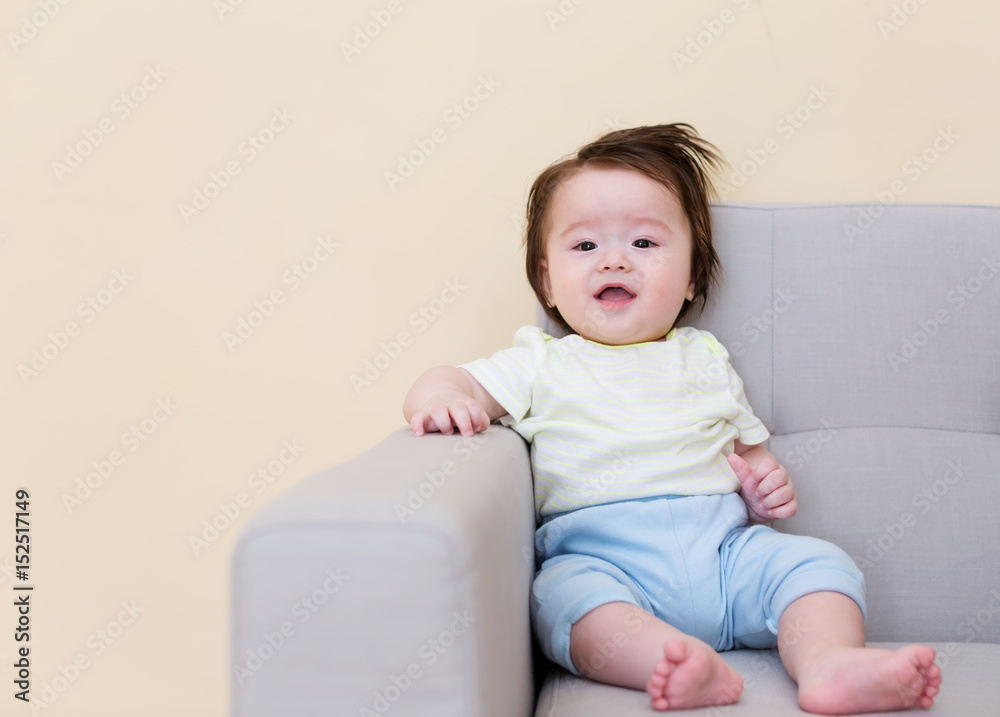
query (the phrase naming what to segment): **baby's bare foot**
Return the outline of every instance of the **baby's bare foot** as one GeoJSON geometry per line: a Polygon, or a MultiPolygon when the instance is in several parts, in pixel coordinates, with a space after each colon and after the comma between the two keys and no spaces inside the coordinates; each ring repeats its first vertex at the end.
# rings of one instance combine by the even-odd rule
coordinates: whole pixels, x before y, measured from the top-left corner
{"type": "Polygon", "coordinates": [[[941,683],[941,671],[934,662],[935,650],[927,646],[911,645],[894,651],[870,648],[845,647],[836,649],[825,655],[821,664],[811,673],[799,681],[799,703],[802,710],[822,714],[849,714],[906,709],[915,706],[930,707],[941,683]]]}
{"type": "Polygon", "coordinates": [[[654,710],[683,709],[713,705],[731,704],[739,700],[743,687],[742,678],[716,652],[706,645],[676,639],[666,643],[664,647],[664,658],[657,663],[645,689],[651,698],[651,705],[654,710]]]}

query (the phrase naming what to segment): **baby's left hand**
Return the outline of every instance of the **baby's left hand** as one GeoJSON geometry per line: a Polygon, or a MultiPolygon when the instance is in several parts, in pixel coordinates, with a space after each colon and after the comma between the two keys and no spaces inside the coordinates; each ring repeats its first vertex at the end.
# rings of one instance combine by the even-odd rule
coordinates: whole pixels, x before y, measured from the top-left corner
{"type": "Polygon", "coordinates": [[[729,462],[741,484],[744,500],[751,514],[750,519],[762,522],[791,517],[797,511],[797,502],[794,488],[786,470],[772,456],[766,457],[753,467],[742,457],[734,452],[728,456],[729,462]]]}

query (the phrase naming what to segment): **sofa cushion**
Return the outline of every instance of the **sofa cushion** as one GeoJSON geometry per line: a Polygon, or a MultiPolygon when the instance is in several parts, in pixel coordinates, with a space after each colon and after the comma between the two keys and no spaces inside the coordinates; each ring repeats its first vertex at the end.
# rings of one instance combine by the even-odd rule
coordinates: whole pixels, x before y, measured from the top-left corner
{"type": "Polygon", "coordinates": [[[790,471],[799,493],[799,514],[775,525],[778,529],[827,539],[848,551],[865,574],[868,585],[868,639],[1000,642],[1000,620],[978,620],[1000,587],[1000,493],[997,488],[1000,447],[1000,208],[947,205],[898,205],[882,207],[843,205],[726,205],[714,207],[715,237],[725,273],[722,284],[695,324],[714,332],[729,349],[753,406],[773,435],[767,446],[790,471]]]}
{"type": "MultiPolygon", "coordinates": [[[[998,714],[1000,647],[1000,490],[1000,231],[1000,208],[950,205],[725,205],[713,207],[716,244],[725,274],[695,325],[713,332],[729,350],[753,408],[773,434],[767,445],[793,476],[799,497],[799,514],[774,526],[780,530],[824,538],[844,548],[866,574],[869,641],[936,643],[946,679],[934,714],[991,715],[998,714]]],[[[648,701],[642,693],[583,682],[557,670],[544,686],[537,715],[648,714],[648,701]]],[[[798,714],[792,684],[774,654],[733,652],[724,655],[749,680],[738,706],[708,714],[798,714]]]]}
{"type": "Polygon", "coordinates": [[[791,472],[799,495],[799,514],[774,526],[780,530],[821,537],[843,547],[864,571],[868,585],[868,639],[1000,642],[1000,620],[979,619],[1000,587],[1000,493],[997,489],[1000,446],[1000,207],[941,205],[852,205],[726,204],[713,207],[715,242],[723,267],[722,282],[694,325],[713,332],[728,348],[752,406],[773,435],[767,446],[791,472]]]}
{"type": "MultiPolygon", "coordinates": [[[[996,669],[1000,661],[1000,645],[929,643],[938,650],[938,661],[943,673],[942,690],[931,712],[937,717],[995,717],[1000,703],[1000,682],[996,678],[996,669]]],[[[804,714],[797,706],[796,687],[781,663],[776,650],[739,650],[722,653],[725,660],[744,677],[744,693],[736,704],[698,710],[697,714],[707,717],[781,717],[804,714]]],[[[543,687],[534,717],[628,717],[632,715],[647,717],[651,714],[648,697],[644,692],[600,684],[576,677],[560,668],[553,668],[543,687]]],[[[870,643],[870,647],[896,648],[905,643],[870,643]]],[[[899,712],[869,714],[899,715],[899,712]]]]}

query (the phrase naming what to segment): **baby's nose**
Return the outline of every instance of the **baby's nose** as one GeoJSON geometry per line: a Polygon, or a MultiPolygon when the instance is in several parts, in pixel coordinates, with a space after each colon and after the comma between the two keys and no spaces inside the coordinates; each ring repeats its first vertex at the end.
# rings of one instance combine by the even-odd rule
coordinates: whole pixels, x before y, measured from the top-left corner
{"type": "Polygon", "coordinates": [[[626,251],[620,246],[608,246],[598,259],[599,265],[604,272],[611,271],[627,271],[630,267],[629,257],[626,251]]]}
{"type": "Polygon", "coordinates": [[[626,260],[619,258],[606,260],[602,263],[604,271],[620,270],[624,270],[628,269],[626,260]]]}

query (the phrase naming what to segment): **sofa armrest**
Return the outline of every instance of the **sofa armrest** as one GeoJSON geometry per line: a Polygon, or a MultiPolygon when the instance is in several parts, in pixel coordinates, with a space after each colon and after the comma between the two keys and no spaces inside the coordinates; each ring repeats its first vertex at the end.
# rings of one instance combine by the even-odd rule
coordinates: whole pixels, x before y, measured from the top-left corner
{"type": "Polygon", "coordinates": [[[433,434],[416,439],[405,427],[355,459],[303,481],[263,509],[245,529],[235,549],[232,579],[232,714],[241,717],[261,715],[380,715],[392,707],[392,715],[425,714],[461,717],[531,715],[533,698],[528,597],[534,569],[534,516],[530,467],[526,443],[512,430],[495,425],[471,438],[433,434]]]}

